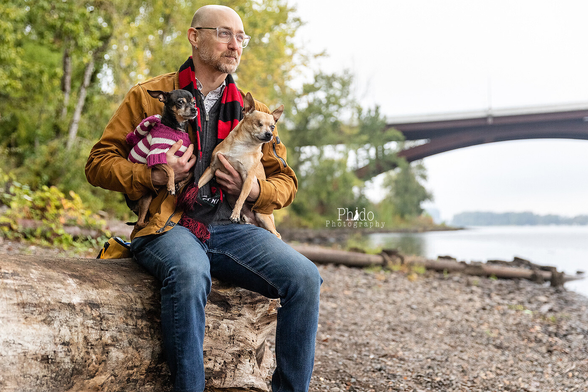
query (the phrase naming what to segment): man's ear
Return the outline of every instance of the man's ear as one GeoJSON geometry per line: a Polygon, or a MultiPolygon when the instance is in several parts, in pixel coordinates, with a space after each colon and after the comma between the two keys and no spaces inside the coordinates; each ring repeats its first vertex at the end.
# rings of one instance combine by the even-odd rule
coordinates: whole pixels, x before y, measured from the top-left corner
{"type": "Polygon", "coordinates": [[[243,111],[245,115],[252,113],[255,109],[255,102],[251,94],[251,93],[248,92],[244,98],[244,102],[243,111]]]}
{"type": "Polygon", "coordinates": [[[278,120],[283,113],[284,109],[284,107],[285,106],[281,105],[271,113],[273,117],[275,122],[277,123],[278,120]]]}
{"type": "Polygon", "coordinates": [[[157,99],[161,102],[166,102],[170,93],[158,90],[147,90],[147,91],[152,97],[157,99]]]}
{"type": "Polygon", "coordinates": [[[187,32],[187,37],[191,45],[195,48],[199,47],[198,46],[198,30],[192,27],[190,27],[187,32]]]}

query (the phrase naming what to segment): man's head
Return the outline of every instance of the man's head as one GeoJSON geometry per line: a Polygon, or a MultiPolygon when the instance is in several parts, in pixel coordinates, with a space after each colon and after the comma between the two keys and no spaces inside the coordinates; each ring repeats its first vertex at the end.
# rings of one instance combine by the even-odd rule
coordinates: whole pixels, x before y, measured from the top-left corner
{"type": "Polygon", "coordinates": [[[237,37],[241,38],[245,35],[243,24],[240,17],[233,9],[223,6],[209,5],[199,8],[194,15],[191,26],[188,31],[188,38],[193,48],[193,58],[197,66],[205,66],[214,71],[228,74],[235,72],[239,64],[243,48],[237,37]],[[230,36],[229,42],[224,42],[223,38],[227,38],[230,36]]]}

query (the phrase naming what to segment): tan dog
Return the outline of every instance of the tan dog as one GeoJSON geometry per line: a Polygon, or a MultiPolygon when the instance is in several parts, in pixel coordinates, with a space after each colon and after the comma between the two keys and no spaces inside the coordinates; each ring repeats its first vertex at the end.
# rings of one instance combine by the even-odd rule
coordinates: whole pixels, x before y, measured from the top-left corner
{"type": "MultiPolygon", "coordinates": [[[[252,213],[257,222],[251,222],[249,213],[243,211],[245,202],[251,190],[254,181],[266,179],[264,168],[261,162],[262,155],[261,146],[272,139],[274,127],[284,110],[283,104],[270,114],[255,110],[255,103],[252,95],[248,92],[244,99],[244,118],[213,151],[210,165],[204,172],[198,182],[198,188],[202,187],[212,179],[216,170],[227,171],[218,158],[218,154],[222,154],[236,171],[240,174],[243,181],[242,189],[238,198],[234,203],[234,207],[230,219],[235,223],[241,221],[241,215],[246,223],[253,223],[271,232],[281,239],[280,235],[276,230],[273,214],[267,215],[256,212],[252,213]]],[[[233,205],[233,200],[228,196],[229,203],[233,205]]]]}

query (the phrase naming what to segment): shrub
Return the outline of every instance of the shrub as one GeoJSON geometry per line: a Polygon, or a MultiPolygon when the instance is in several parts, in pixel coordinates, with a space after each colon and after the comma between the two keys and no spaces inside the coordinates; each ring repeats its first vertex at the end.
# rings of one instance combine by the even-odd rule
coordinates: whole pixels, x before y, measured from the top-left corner
{"type": "Polygon", "coordinates": [[[0,207],[2,211],[0,218],[0,235],[10,239],[23,239],[46,245],[56,246],[66,249],[73,246],[82,248],[89,247],[95,247],[109,237],[110,233],[105,228],[106,222],[87,208],[82,201],[79,195],[70,190],[69,197],[55,187],[41,186],[38,190],[33,190],[28,186],[18,182],[13,174],[5,173],[0,169],[0,207]],[[72,234],[68,228],[77,227],[79,234],[72,234]]]}

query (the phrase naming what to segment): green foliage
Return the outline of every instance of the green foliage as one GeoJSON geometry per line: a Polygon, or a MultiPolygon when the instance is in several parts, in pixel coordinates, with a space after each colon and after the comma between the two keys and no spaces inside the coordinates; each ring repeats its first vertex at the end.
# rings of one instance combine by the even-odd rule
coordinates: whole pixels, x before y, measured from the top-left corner
{"type": "MultiPolygon", "coordinates": [[[[210,3],[201,1],[171,1],[155,0],[148,2],[138,2],[135,8],[127,7],[112,16],[115,21],[110,48],[106,55],[106,64],[113,78],[113,93],[120,97],[133,85],[150,77],[165,73],[176,71],[192,52],[186,37],[194,12],[200,7],[210,3]]],[[[255,98],[272,106],[283,100],[283,96],[287,94],[289,82],[296,76],[296,71],[301,61],[294,59],[301,55],[293,40],[296,31],[301,25],[301,20],[294,15],[295,9],[282,0],[224,0],[216,3],[235,9],[242,18],[245,30],[252,38],[248,47],[244,49],[240,65],[235,76],[241,89],[252,92],[255,98]]]]}
{"type": "Polygon", "coordinates": [[[26,11],[22,6],[14,1],[6,0],[0,3],[0,33],[2,40],[0,40],[0,96],[13,96],[17,94],[22,87],[20,80],[23,68],[22,53],[20,46],[24,31],[16,27],[23,24],[26,11]]]}
{"type": "Polygon", "coordinates": [[[20,83],[22,88],[9,98],[0,97],[0,107],[5,114],[0,119],[0,146],[11,148],[12,156],[22,163],[35,147],[43,144],[55,137],[61,124],[55,118],[56,103],[54,99],[47,99],[59,92],[59,78],[58,65],[60,61],[59,54],[49,48],[33,42],[27,42],[21,46],[20,50],[22,54],[21,59],[22,63],[27,65],[22,69],[20,83]]]}
{"type": "MultiPolygon", "coordinates": [[[[95,211],[104,210],[128,219],[129,213],[121,195],[92,187],[86,181],[83,169],[91,146],[96,142],[121,99],[131,86],[153,76],[176,71],[192,52],[185,35],[195,11],[207,2],[187,0],[120,1],[114,0],[85,1],[7,0],[1,3],[0,33],[4,39],[0,43],[0,157],[5,167],[31,188],[15,186],[9,203],[24,202],[28,197],[52,203],[65,198],[54,193],[72,191],[95,211]],[[74,108],[84,105],[73,150],[66,150],[67,132],[73,121],[74,108]],[[85,69],[91,60],[95,65],[85,101],[77,102],[85,69]],[[66,82],[68,74],[71,78],[70,87],[66,82]],[[65,64],[71,60],[71,71],[65,64]]],[[[220,0],[216,3],[234,8],[242,17],[246,32],[253,38],[245,50],[236,77],[240,87],[271,107],[283,102],[286,110],[279,134],[289,148],[288,162],[297,172],[300,184],[296,200],[286,214],[276,214],[279,220],[298,225],[324,227],[326,220],[337,219],[337,208],[376,210],[379,220],[395,222],[419,211],[420,201],[427,199],[416,184],[423,171],[402,171],[393,175],[394,195],[379,206],[373,206],[364,195],[365,184],[354,172],[359,166],[392,167],[398,162],[397,154],[403,135],[387,127],[379,107],[361,108],[354,96],[353,75],[349,72],[329,74],[318,72],[299,88],[293,88],[293,81],[300,76],[312,56],[293,41],[302,23],[287,0],[220,0]],[[413,204],[408,203],[402,192],[409,192],[413,204]]],[[[26,208],[17,203],[15,212],[26,208]]]]}
{"type": "Polygon", "coordinates": [[[432,200],[432,196],[418,180],[426,180],[425,170],[423,164],[410,165],[406,163],[402,163],[397,171],[388,173],[384,181],[384,187],[388,189],[388,194],[384,201],[392,203],[395,207],[396,214],[402,218],[416,217],[422,214],[423,210],[421,207],[421,203],[427,200],[432,200]]]}
{"type": "MultiPolygon", "coordinates": [[[[315,74],[312,82],[305,83],[299,91],[294,92],[289,101],[285,104],[292,114],[286,119],[286,125],[288,132],[283,138],[296,157],[300,156],[301,148],[305,146],[317,146],[321,147],[326,145],[350,142],[358,133],[358,128],[351,123],[357,109],[357,103],[351,92],[353,77],[348,71],[341,74],[325,74],[321,72],[315,74]]],[[[293,158],[293,166],[302,163],[299,158],[293,158]]]]}
{"type": "Polygon", "coordinates": [[[301,175],[297,196],[290,208],[295,215],[301,220],[297,223],[304,226],[319,227],[325,227],[325,220],[337,220],[337,208],[347,208],[353,211],[357,207],[361,208],[367,205],[367,201],[362,194],[357,194],[356,189],[363,185],[348,168],[346,158],[339,159],[325,158],[319,152],[306,160],[307,164],[301,175]]]}
{"type": "Polygon", "coordinates": [[[367,173],[361,177],[368,179],[372,176],[399,166],[402,162],[397,156],[397,152],[400,151],[404,137],[400,132],[392,128],[387,128],[385,118],[380,112],[379,105],[371,109],[365,110],[359,106],[358,111],[359,132],[354,141],[356,148],[356,168],[367,166],[367,173]]]}
{"type": "Polygon", "coordinates": [[[295,14],[295,8],[288,5],[288,1],[280,0],[248,1],[234,0],[221,2],[222,4],[234,8],[242,17],[245,30],[252,38],[251,42],[244,50],[240,65],[237,71],[237,82],[244,91],[251,91],[255,98],[271,106],[282,103],[291,90],[290,83],[297,75],[302,62],[305,57],[300,48],[294,44],[294,36],[303,23],[295,14]]]}
{"type": "Polygon", "coordinates": [[[66,249],[70,247],[93,247],[111,235],[104,228],[106,223],[91,211],[82,201],[79,195],[70,190],[68,198],[55,187],[42,186],[38,191],[32,191],[30,187],[17,182],[15,174],[7,174],[0,170],[0,187],[3,191],[0,195],[0,203],[5,211],[0,217],[0,235],[12,239],[25,239],[66,249]],[[98,241],[92,236],[81,236],[77,238],[66,232],[66,226],[74,226],[97,231],[99,235],[98,241]]]}

